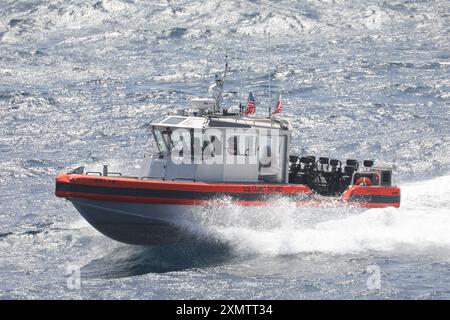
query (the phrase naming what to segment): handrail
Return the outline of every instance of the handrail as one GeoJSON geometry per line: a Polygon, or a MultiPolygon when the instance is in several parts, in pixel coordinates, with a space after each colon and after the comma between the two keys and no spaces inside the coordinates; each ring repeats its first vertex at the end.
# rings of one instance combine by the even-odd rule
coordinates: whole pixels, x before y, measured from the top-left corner
{"type": "Polygon", "coordinates": [[[71,174],[83,174],[84,172],[85,166],[78,166],[80,167],[76,167],[76,168],[69,171],[68,173],[71,174]]]}
{"type": "Polygon", "coordinates": [[[165,180],[164,177],[152,176],[142,176],[144,177],[140,177],[140,179],[145,180],[158,179],[163,181],[165,180]]]}
{"type": "Polygon", "coordinates": [[[174,177],[176,178],[172,178],[171,181],[180,180],[191,181],[196,182],[196,180],[192,178],[180,178],[174,177]]]}
{"type": "MultiPolygon", "coordinates": [[[[143,176],[145,177],[140,177],[140,179],[145,180],[149,180],[156,179],[164,181],[166,180],[162,177],[156,176],[143,176]]],[[[175,178],[171,178],[170,181],[181,180],[196,182],[196,180],[192,178],[174,177],[175,178]]]]}
{"type": "Polygon", "coordinates": [[[93,174],[97,175],[102,176],[102,173],[100,172],[94,172],[90,171],[85,173],[86,175],[93,174]]]}

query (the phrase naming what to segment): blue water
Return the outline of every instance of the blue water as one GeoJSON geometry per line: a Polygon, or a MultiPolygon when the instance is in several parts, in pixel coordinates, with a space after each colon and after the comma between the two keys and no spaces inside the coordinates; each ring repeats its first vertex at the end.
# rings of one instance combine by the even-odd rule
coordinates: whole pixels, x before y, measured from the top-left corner
{"type": "Polygon", "coordinates": [[[171,299],[175,298],[372,299],[388,298],[433,299],[450,298],[450,11],[450,1],[231,1],[173,1],[153,4],[130,0],[5,1],[0,6],[0,298],[106,298],[171,299]],[[223,212],[207,207],[202,213],[217,237],[200,242],[157,247],[126,246],[104,237],[83,221],[71,204],[54,196],[54,176],[82,164],[95,169],[108,162],[113,170],[135,173],[143,156],[154,151],[148,128],[149,118],[186,105],[189,97],[204,96],[215,72],[222,71],[225,53],[229,55],[231,70],[225,89],[225,105],[232,105],[252,90],[260,113],[267,112],[268,92],[267,72],[272,74],[272,91],[283,93],[284,113],[294,123],[294,152],[342,158],[375,158],[379,164],[392,166],[403,193],[401,209],[374,209],[358,212],[291,208],[288,204],[280,213],[262,209],[259,217],[231,206],[223,212]],[[72,268],[80,268],[81,288],[67,288],[72,268]],[[377,288],[366,285],[374,266],[381,272],[377,288]],[[271,36],[271,64],[268,58],[268,32],[271,36]]]}

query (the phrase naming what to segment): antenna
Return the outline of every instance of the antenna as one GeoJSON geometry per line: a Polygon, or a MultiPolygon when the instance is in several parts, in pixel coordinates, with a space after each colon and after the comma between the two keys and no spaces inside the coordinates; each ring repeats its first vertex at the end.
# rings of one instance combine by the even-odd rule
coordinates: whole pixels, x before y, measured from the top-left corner
{"type": "Polygon", "coordinates": [[[271,42],[270,31],[268,34],[268,50],[269,62],[268,60],[269,66],[268,84],[269,96],[269,105],[272,101],[271,96],[271,74],[270,70],[271,64],[271,42]]]}
{"type": "Polygon", "coordinates": [[[242,73],[240,73],[240,91],[239,100],[241,103],[243,96],[243,80],[242,73]]]}
{"type": "Polygon", "coordinates": [[[220,93],[220,95],[217,102],[217,106],[219,109],[220,112],[220,103],[222,99],[222,95],[223,93],[225,80],[227,75],[228,67],[228,56],[229,55],[225,54],[225,68],[223,78],[221,82],[220,93]]]}
{"type": "MultiPolygon", "coordinates": [[[[244,65],[245,65],[244,74],[244,78],[241,77],[241,79],[243,87],[247,89],[247,86],[250,81],[248,81],[248,66],[245,62],[244,65]]],[[[246,32],[245,37],[245,55],[248,60],[249,55],[250,57],[249,44],[248,46],[250,34],[246,32]]],[[[242,109],[240,112],[241,116],[242,115],[245,108],[247,93],[242,89],[241,94],[242,92],[242,98],[243,102],[242,109]]]]}
{"type": "Polygon", "coordinates": [[[223,74],[223,78],[220,78],[218,74],[215,74],[215,79],[214,84],[210,86],[208,90],[211,91],[216,102],[214,105],[214,108],[213,113],[216,113],[218,108],[219,108],[220,111],[220,103],[222,99],[222,96],[224,88],[224,84],[227,73],[228,67],[228,55],[225,55],[225,69],[223,74]]]}

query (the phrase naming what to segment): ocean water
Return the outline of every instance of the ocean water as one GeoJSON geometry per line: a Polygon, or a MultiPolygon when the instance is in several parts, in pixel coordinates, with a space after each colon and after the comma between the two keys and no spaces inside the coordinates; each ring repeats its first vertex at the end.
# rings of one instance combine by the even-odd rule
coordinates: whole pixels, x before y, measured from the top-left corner
{"type": "Polygon", "coordinates": [[[0,5],[0,299],[91,299],[214,299],[218,298],[267,299],[449,299],[450,291],[450,1],[340,1],[192,1],[145,2],[130,0],[21,0],[3,0],[0,5]],[[225,105],[232,106],[253,90],[259,113],[268,112],[268,72],[272,75],[271,90],[283,93],[284,113],[294,123],[294,152],[342,158],[375,158],[378,164],[393,166],[397,184],[402,187],[402,208],[372,209],[358,212],[342,209],[321,210],[290,207],[286,202],[279,210],[263,209],[257,215],[229,205],[224,212],[210,206],[199,212],[215,236],[195,243],[147,247],[123,245],[101,235],[85,222],[70,203],[54,196],[54,177],[81,164],[96,169],[107,162],[115,172],[136,173],[142,157],[153,152],[148,123],[153,116],[187,105],[188,98],[205,95],[214,73],[222,70],[226,53],[232,69],[225,85],[225,105]],[[269,62],[268,33],[272,41],[269,62]]]}

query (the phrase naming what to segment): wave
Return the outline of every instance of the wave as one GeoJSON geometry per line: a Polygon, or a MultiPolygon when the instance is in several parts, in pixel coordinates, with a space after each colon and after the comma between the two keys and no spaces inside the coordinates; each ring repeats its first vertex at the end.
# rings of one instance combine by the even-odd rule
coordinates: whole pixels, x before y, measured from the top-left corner
{"type": "MultiPolygon", "coordinates": [[[[300,208],[281,200],[271,207],[255,208],[247,208],[231,205],[229,199],[218,199],[219,205],[215,204],[197,210],[194,214],[201,224],[191,230],[199,235],[199,239],[180,243],[158,246],[129,246],[113,243],[113,250],[105,255],[104,245],[110,246],[111,242],[100,243],[93,252],[93,256],[102,251],[100,255],[86,263],[82,268],[82,275],[87,278],[117,278],[140,275],[148,273],[162,273],[197,268],[208,268],[227,263],[238,263],[260,257],[269,258],[315,254],[330,257],[344,255],[387,253],[397,256],[435,256],[450,261],[450,176],[444,176],[431,180],[402,185],[402,205],[400,209],[390,208],[379,209],[319,208],[300,208]]],[[[91,233],[86,221],[80,220],[71,227],[84,229],[85,235],[103,238],[98,232],[91,233]]]]}
{"type": "Polygon", "coordinates": [[[273,207],[261,208],[253,212],[249,209],[229,205],[227,210],[205,212],[204,217],[208,216],[208,221],[204,221],[225,242],[231,245],[234,250],[242,254],[257,254],[273,256],[318,252],[336,254],[349,254],[369,251],[380,252],[386,251],[398,253],[427,253],[443,254],[449,257],[450,241],[450,176],[444,176],[432,180],[407,184],[402,187],[402,201],[401,208],[368,209],[362,212],[343,209],[324,208],[319,211],[315,208],[300,208],[283,204],[273,207]]]}
{"type": "Polygon", "coordinates": [[[444,5],[426,2],[403,5],[368,5],[357,2],[350,5],[346,2],[333,2],[332,6],[326,1],[315,1],[299,4],[289,1],[279,3],[247,1],[243,3],[225,2],[219,0],[209,1],[207,5],[201,1],[185,1],[181,3],[170,2],[166,5],[120,0],[111,0],[85,1],[74,0],[61,3],[54,1],[39,1],[25,5],[21,2],[8,4],[4,8],[7,27],[6,33],[12,34],[3,40],[15,42],[15,37],[21,37],[25,34],[40,39],[44,32],[61,32],[91,28],[91,32],[105,31],[111,28],[147,30],[152,29],[154,38],[167,37],[176,39],[185,35],[196,39],[200,30],[209,30],[208,34],[200,31],[201,35],[211,35],[261,33],[270,26],[272,33],[281,36],[290,36],[302,33],[317,33],[326,34],[344,29],[347,32],[364,29],[369,30],[382,29],[404,23],[412,23],[416,25],[426,24],[428,19],[442,19],[439,8],[444,5]],[[415,15],[410,12],[421,12],[423,15],[415,15]],[[178,26],[173,28],[173,21],[177,21],[178,26]],[[27,19],[22,18],[25,14],[27,19]]]}

